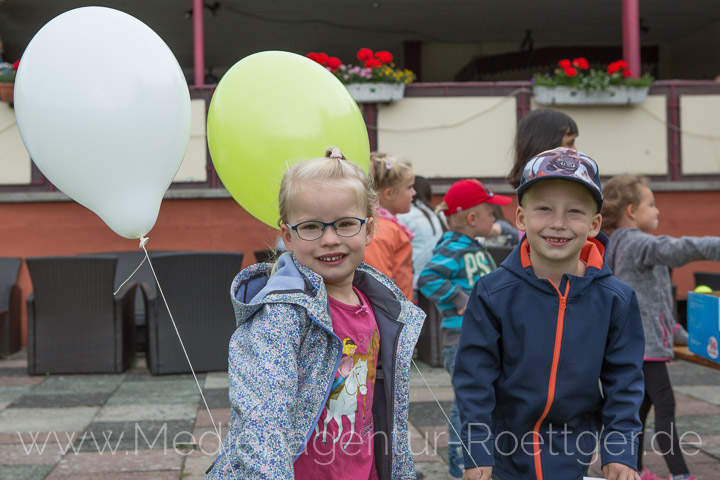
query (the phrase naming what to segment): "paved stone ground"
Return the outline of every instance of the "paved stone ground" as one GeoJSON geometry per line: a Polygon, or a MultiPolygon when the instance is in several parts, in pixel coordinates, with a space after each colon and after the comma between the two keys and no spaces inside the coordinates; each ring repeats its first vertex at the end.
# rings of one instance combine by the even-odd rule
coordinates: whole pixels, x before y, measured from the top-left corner
{"type": "MultiPolygon", "coordinates": [[[[0,480],[62,479],[155,480],[176,479],[193,480],[202,479],[218,448],[218,440],[192,375],[150,376],[142,356],[134,368],[120,375],[72,375],[26,376],[26,353],[22,351],[0,361],[0,480]]],[[[680,434],[691,432],[684,439],[700,445],[686,447],[686,459],[693,473],[701,480],[720,479],[720,372],[681,361],[669,365],[678,403],[677,421],[680,434]]],[[[427,480],[446,479],[447,435],[446,420],[435,399],[447,412],[453,397],[449,376],[442,368],[432,368],[418,361],[419,372],[414,369],[411,384],[410,432],[413,451],[418,470],[424,473],[427,480]]],[[[224,438],[229,418],[227,373],[217,372],[197,375],[212,416],[224,438]]],[[[646,464],[659,475],[667,477],[668,473],[663,460],[647,443],[646,464]]],[[[590,472],[598,474],[596,463],[590,472]]]]}

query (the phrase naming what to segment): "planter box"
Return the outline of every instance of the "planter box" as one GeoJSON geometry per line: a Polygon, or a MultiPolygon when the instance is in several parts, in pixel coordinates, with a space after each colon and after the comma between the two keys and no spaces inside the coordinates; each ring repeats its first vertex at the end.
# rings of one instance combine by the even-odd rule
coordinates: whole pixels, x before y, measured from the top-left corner
{"type": "Polygon", "coordinates": [[[401,100],[404,95],[405,84],[399,83],[353,83],[346,85],[349,92],[355,101],[359,103],[380,103],[401,100]]]}
{"type": "Polygon", "coordinates": [[[533,95],[535,100],[538,104],[551,105],[632,105],[644,102],[647,97],[649,87],[642,87],[611,86],[604,90],[589,92],[575,88],[560,86],[555,87],[537,86],[533,86],[533,95]]]}

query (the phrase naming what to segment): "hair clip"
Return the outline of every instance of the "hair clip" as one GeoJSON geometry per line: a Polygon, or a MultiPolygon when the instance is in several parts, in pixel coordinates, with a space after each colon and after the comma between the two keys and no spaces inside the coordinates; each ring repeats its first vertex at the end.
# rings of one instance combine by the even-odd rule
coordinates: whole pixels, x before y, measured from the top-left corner
{"type": "Polygon", "coordinates": [[[331,152],[330,157],[329,155],[330,158],[341,159],[343,158],[343,156],[339,149],[335,147],[334,147],[331,152]]]}

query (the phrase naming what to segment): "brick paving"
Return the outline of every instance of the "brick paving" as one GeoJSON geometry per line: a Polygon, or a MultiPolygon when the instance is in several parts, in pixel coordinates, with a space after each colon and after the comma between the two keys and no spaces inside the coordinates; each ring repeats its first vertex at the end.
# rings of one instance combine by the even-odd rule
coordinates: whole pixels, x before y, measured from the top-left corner
{"type": "MultiPolygon", "coordinates": [[[[27,376],[26,353],[22,351],[0,361],[0,480],[44,480],[87,479],[130,480],[201,479],[214,458],[219,442],[192,375],[150,376],[142,356],[131,370],[119,375],[67,375],[27,376]]],[[[669,366],[676,395],[678,433],[694,444],[686,447],[686,460],[691,470],[699,480],[719,479],[720,463],[720,372],[679,360],[669,366]]],[[[418,471],[424,472],[426,480],[445,479],[447,474],[446,456],[447,434],[445,418],[432,393],[447,412],[453,398],[449,375],[441,368],[433,368],[417,361],[422,376],[413,368],[411,383],[410,431],[412,448],[418,471]]],[[[224,437],[229,420],[228,383],[225,371],[198,375],[211,415],[224,437]]],[[[645,463],[657,474],[667,478],[668,472],[663,460],[646,443],[645,463]]],[[[597,463],[591,467],[591,474],[599,475],[597,463]]]]}

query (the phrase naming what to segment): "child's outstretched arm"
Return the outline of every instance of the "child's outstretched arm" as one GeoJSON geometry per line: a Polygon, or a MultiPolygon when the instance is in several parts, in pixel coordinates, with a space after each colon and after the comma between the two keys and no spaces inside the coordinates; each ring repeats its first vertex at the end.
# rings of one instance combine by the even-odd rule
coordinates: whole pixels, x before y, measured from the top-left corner
{"type": "Polygon", "coordinates": [[[494,439],[491,428],[491,415],[496,403],[494,385],[501,372],[500,339],[500,326],[487,307],[483,299],[488,297],[480,294],[480,289],[485,293],[483,281],[478,281],[474,287],[463,320],[460,337],[460,341],[453,378],[456,400],[463,423],[460,437],[467,449],[463,449],[466,468],[487,467],[494,467],[494,439]]]}
{"type": "Polygon", "coordinates": [[[694,237],[686,236],[678,238],[664,235],[660,236],[647,235],[643,236],[643,242],[638,245],[637,258],[639,263],[644,266],[663,265],[674,268],[683,266],[693,261],[709,260],[714,261],[720,261],[720,237],[694,237]]]}
{"type": "Polygon", "coordinates": [[[602,384],[604,399],[602,410],[602,417],[604,428],[600,440],[600,448],[603,465],[618,463],[633,468],[637,465],[638,445],[638,436],[642,429],[638,412],[643,399],[644,389],[642,366],[645,344],[642,322],[635,293],[631,291],[627,298],[617,297],[612,307],[612,317],[609,329],[600,379],[602,384]]]}
{"type": "Polygon", "coordinates": [[[303,444],[305,438],[293,438],[293,427],[298,419],[295,418],[298,402],[297,348],[300,344],[302,328],[299,313],[292,306],[284,304],[273,304],[264,306],[249,322],[241,324],[231,338],[229,350],[229,392],[232,415],[228,433],[223,445],[224,449],[216,460],[209,478],[266,479],[271,473],[274,478],[292,479],[294,475],[294,456],[303,444]]]}

